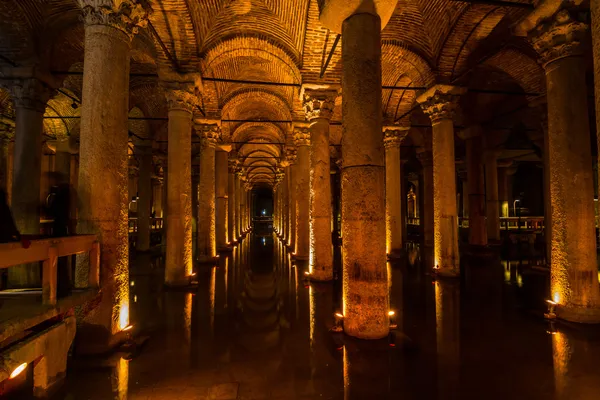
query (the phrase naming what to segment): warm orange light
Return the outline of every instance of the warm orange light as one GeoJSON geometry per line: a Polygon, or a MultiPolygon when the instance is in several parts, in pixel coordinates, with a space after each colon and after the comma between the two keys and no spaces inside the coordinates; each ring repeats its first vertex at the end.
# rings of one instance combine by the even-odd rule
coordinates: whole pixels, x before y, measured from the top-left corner
{"type": "Polygon", "coordinates": [[[194,272],[189,275],[191,277],[195,277],[196,275],[196,273],[194,272]]]}
{"type": "Polygon", "coordinates": [[[552,300],[546,300],[546,302],[550,305],[554,306],[557,305],[557,302],[556,302],[552,300]]]}
{"type": "Polygon", "coordinates": [[[309,271],[305,271],[304,273],[307,277],[308,275],[309,277],[310,273],[309,271]]]}
{"type": "Polygon", "coordinates": [[[560,299],[560,296],[558,292],[555,292],[553,296],[553,300],[555,304],[558,304],[560,299]]]}
{"type": "Polygon", "coordinates": [[[10,375],[9,379],[13,379],[17,377],[19,375],[26,369],[28,364],[26,363],[22,363],[22,364],[15,368],[10,375]]]}
{"type": "Polygon", "coordinates": [[[121,330],[125,331],[123,332],[130,331],[133,327],[133,325],[129,325],[127,326],[121,330]]]}
{"type": "Polygon", "coordinates": [[[344,315],[338,312],[338,313],[333,314],[338,318],[341,319],[345,318],[344,317],[344,315]]]}
{"type": "Polygon", "coordinates": [[[387,315],[391,317],[395,315],[395,311],[390,311],[387,313],[389,314],[387,315]]]}
{"type": "Polygon", "coordinates": [[[119,329],[122,330],[129,326],[129,303],[124,301],[121,305],[120,307],[119,314],[119,329]]]}

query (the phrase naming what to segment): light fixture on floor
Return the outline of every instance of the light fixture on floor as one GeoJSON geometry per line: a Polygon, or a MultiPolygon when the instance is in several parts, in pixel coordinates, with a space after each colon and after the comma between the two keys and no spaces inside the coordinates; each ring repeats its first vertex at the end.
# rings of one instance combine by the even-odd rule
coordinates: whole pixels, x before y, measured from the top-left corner
{"type": "Polygon", "coordinates": [[[556,315],[555,311],[557,304],[555,301],[551,300],[546,300],[546,302],[548,305],[548,312],[543,314],[546,319],[556,319],[557,316],[556,315]]]}
{"type": "Polygon", "coordinates": [[[344,315],[337,311],[334,315],[335,322],[333,327],[332,327],[330,331],[333,332],[339,333],[343,332],[343,325],[344,315]]]}
{"type": "Polygon", "coordinates": [[[396,315],[395,311],[391,310],[389,312],[388,310],[389,323],[389,327],[392,331],[393,330],[397,329],[397,324],[395,320],[395,315],[396,315]]]}
{"type": "Polygon", "coordinates": [[[9,377],[9,379],[13,379],[20,375],[27,367],[28,364],[26,363],[22,363],[14,369],[11,373],[9,377]]]}
{"type": "Polygon", "coordinates": [[[127,332],[132,330],[133,329],[133,325],[129,325],[122,329],[123,332],[127,332]]]}

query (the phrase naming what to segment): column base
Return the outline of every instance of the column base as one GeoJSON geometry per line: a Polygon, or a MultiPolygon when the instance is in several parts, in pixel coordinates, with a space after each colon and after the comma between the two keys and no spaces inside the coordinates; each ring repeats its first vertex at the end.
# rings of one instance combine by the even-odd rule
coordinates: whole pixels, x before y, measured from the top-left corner
{"type": "Polygon", "coordinates": [[[579,306],[570,305],[570,306],[557,305],[555,311],[557,318],[567,321],[572,322],[586,324],[600,324],[600,308],[594,308],[579,306]]]}
{"type": "Polygon", "coordinates": [[[303,261],[307,261],[309,260],[309,256],[307,255],[302,255],[292,254],[292,259],[294,260],[303,261]]]}
{"type": "Polygon", "coordinates": [[[406,251],[403,249],[394,249],[394,250],[387,254],[387,259],[390,260],[400,260],[404,258],[406,254],[406,251]]]}
{"type": "Polygon", "coordinates": [[[455,279],[460,278],[460,272],[456,273],[458,272],[451,271],[447,269],[441,268],[434,268],[433,270],[433,274],[437,277],[442,278],[446,278],[455,279]]]}
{"type": "Polygon", "coordinates": [[[230,244],[218,248],[218,252],[222,252],[226,253],[234,251],[233,250],[234,245],[230,244]]]}
{"type": "Polygon", "coordinates": [[[198,264],[203,264],[201,265],[210,264],[217,264],[219,259],[219,255],[215,256],[201,255],[197,257],[196,262],[198,264]]]}
{"type": "Polygon", "coordinates": [[[329,275],[326,271],[314,271],[313,269],[313,272],[305,276],[309,281],[314,282],[324,283],[328,283],[333,281],[333,269],[329,275]]]}

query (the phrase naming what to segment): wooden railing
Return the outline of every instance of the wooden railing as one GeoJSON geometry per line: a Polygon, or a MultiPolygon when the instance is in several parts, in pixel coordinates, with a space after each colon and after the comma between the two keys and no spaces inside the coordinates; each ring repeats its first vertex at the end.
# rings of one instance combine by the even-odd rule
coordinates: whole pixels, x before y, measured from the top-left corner
{"type": "Polygon", "coordinates": [[[90,253],[88,288],[97,288],[99,284],[100,246],[96,235],[81,235],[75,236],[37,240],[32,240],[29,248],[24,248],[21,242],[0,244],[0,269],[11,267],[17,265],[43,261],[42,276],[42,300],[45,305],[56,305],[57,299],[57,265],[59,257],[85,253],[90,253]]]}
{"type": "MultiPolygon", "coordinates": [[[[151,231],[155,231],[163,229],[163,218],[151,218],[150,221],[151,231]]],[[[128,227],[129,229],[129,233],[136,233],[138,230],[138,218],[134,217],[130,218],[129,219],[128,227]]]]}
{"type": "Polygon", "coordinates": [[[504,217],[500,218],[501,229],[506,230],[517,230],[519,229],[531,231],[542,231],[544,228],[544,217],[532,216],[528,216],[524,217],[504,217]]]}

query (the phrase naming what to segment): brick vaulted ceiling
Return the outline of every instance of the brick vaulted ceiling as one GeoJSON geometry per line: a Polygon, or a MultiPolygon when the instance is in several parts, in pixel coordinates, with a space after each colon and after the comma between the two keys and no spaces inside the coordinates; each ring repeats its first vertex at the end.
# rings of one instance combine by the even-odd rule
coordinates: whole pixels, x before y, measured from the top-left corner
{"type": "MultiPolygon", "coordinates": [[[[130,107],[135,114],[154,118],[146,124],[130,124],[130,130],[144,129],[138,136],[151,134],[164,147],[166,139],[166,102],[155,75],[159,66],[200,72],[204,78],[244,81],[264,81],[299,85],[303,83],[341,83],[341,41],[336,45],[325,73],[321,73],[338,35],[319,24],[318,0],[137,0],[152,10],[149,28],[143,30],[133,41],[131,72],[147,74],[131,78],[130,107]]],[[[523,92],[545,92],[543,75],[530,46],[523,39],[511,36],[511,27],[527,13],[527,9],[445,0],[399,0],[391,20],[382,33],[382,65],[384,86],[425,87],[437,82],[472,85],[471,77],[481,70],[495,71],[497,90],[520,88],[523,92]]],[[[277,160],[284,155],[283,146],[291,141],[292,122],[242,122],[238,120],[300,121],[304,119],[298,85],[266,85],[204,80],[202,99],[204,117],[224,120],[222,127],[224,140],[235,142],[237,150],[264,171],[276,167],[277,160]]],[[[37,64],[53,72],[82,71],[84,32],[76,0],[2,0],[0,4],[0,65],[7,68],[12,63],[22,66],[37,64]]],[[[385,123],[411,124],[420,113],[415,106],[416,91],[412,90],[384,88],[382,95],[385,123]]],[[[80,99],[82,76],[75,74],[56,74],[63,82],[62,92],[50,101],[46,114],[53,116],[79,116],[79,109],[71,107],[74,98],[80,99]]],[[[45,119],[46,134],[50,136],[78,134],[78,119],[45,119]]],[[[337,99],[331,135],[334,143],[340,141],[341,99],[337,99]]],[[[0,113],[9,119],[13,112],[10,96],[0,91],[0,113]]],[[[462,109],[462,123],[478,119],[462,109]]],[[[500,96],[492,101],[495,108],[499,102],[511,103],[512,99],[500,96]]],[[[527,4],[531,0],[512,0],[527,4]]]]}

